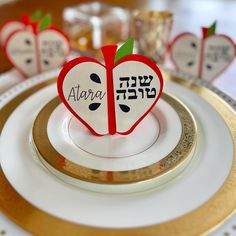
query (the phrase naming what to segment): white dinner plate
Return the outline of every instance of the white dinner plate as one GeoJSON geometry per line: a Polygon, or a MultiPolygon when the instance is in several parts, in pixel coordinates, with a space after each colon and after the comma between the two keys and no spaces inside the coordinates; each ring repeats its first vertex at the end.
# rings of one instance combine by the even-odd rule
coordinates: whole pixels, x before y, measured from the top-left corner
{"type": "Polygon", "coordinates": [[[163,184],[177,177],[190,162],[194,155],[197,138],[196,123],[190,111],[177,99],[164,93],[158,104],[140,125],[135,130],[132,134],[126,136],[117,134],[112,136],[108,136],[98,137],[91,134],[82,124],[72,117],[58,97],[47,103],[37,116],[33,125],[33,134],[32,141],[35,147],[37,153],[45,166],[53,173],[64,181],[89,190],[116,193],[124,193],[138,191],[143,191],[163,184]]]}
{"type": "Polygon", "coordinates": [[[149,165],[161,160],[171,152],[179,142],[182,132],[182,126],[177,112],[166,102],[161,98],[157,105],[153,110],[130,135],[126,136],[122,135],[118,135],[98,137],[90,134],[86,128],[75,118],[71,118],[71,113],[67,110],[63,104],[59,105],[53,112],[48,121],[48,138],[55,149],[63,156],[75,163],[80,164],[93,169],[106,170],[112,171],[129,170],[139,168],[149,165]],[[155,158],[153,152],[157,154],[155,158]]]}

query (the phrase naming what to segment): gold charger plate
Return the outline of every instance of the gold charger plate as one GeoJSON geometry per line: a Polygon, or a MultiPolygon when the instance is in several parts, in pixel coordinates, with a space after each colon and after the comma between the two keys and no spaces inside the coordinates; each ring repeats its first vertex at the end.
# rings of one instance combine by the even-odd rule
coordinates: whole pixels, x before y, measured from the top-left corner
{"type": "MultiPolygon", "coordinates": [[[[23,199],[11,186],[5,177],[2,171],[0,171],[0,208],[6,215],[23,228],[36,235],[104,235],[125,235],[156,235],[164,236],[179,235],[197,235],[205,233],[216,227],[234,212],[236,207],[236,154],[235,152],[232,168],[226,180],[223,185],[212,198],[211,198],[204,204],[195,210],[185,215],[173,220],[161,224],[144,227],[123,229],[112,229],[93,227],[76,224],[54,217],[46,213],[35,207],[23,199]]],[[[236,145],[236,112],[232,107],[236,108],[236,105],[231,98],[216,89],[210,88],[223,97],[221,98],[215,93],[206,88],[202,87],[203,82],[196,82],[200,85],[191,82],[166,73],[164,75],[165,78],[176,82],[190,89],[202,97],[214,107],[221,115],[224,119],[231,133],[234,145],[236,145]],[[229,103],[233,104],[230,107],[229,103]]],[[[25,99],[32,94],[42,88],[55,81],[55,79],[35,86],[27,90],[16,97],[12,100],[0,110],[0,131],[13,110],[25,99]]]]}

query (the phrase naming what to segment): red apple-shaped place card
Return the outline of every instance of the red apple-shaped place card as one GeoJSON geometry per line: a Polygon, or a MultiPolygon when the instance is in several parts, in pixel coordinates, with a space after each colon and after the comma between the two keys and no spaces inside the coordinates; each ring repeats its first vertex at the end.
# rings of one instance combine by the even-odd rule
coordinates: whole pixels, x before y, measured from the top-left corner
{"type": "Polygon", "coordinates": [[[31,18],[25,15],[22,19],[22,22],[12,21],[8,22],[1,28],[0,37],[1,43],[5,51],[7,56],[10,61],[24,76],[28,77],[63,65],[70,51],[70,47],[68,38],[58,29],[50,26],[50,15],[47,15],[40,20],[40,15],[38,11],[31,18]]]}
{"type": "Polygon", "coordinates": [[[105,63],[104,65],[94,59],[86,57],[79,57],[67,63],[62,70],[58,79],[58,92],[63,102],[73,115],[79,119],[93,134],[98,135],[114,134],[116,133],[125,135],[131,133],[139,123],[151,110],[161,96],[163,85],[163,79],[160,71],[154,62],[143,56],[132,54],[133,46],[133,39],[130,39],[117,50],[117,46],[113,45],[101,48],[103,54],[105,63]]]}
{"type": "Polygon", "coordinates": [[[207,28],[202,28],[203,35],[201,39],[195,35],[191,33],[186,32],[179,35],[175,38],[171,44],[170,50],[171,58],[173,62],[178,70],[205,80],[209,82],[213,80],[221,73],[231,64],[234,59],[235,55],[235,45],[233,41],[227,36],[222,34],[215,34],[216,26],[216,22],[214,22],[211,27],[207,28]]]}

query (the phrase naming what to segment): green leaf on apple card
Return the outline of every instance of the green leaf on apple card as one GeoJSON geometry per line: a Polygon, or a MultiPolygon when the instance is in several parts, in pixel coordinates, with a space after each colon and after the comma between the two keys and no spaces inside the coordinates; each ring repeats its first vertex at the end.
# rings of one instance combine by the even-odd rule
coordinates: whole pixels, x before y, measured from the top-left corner
{"type": "Polygon", "coordinates": [[[40,10],[36,10],[31,17],[31,20],[34,21],[38,21],[40,18],[42,14],[40,10]]]}
{"type": "Polygon", "coordinates": [[[114,63],[115,63],[122,58],[128,55],[133,53],[134,41],[134,39],[132,38],[130,38],[122,45],[121,46],[117,51],[116,54],[114,61],[114,63]]]}
{"type": "Polygon", "coordinates": [[[217,22],[215,21],[209,28],[207,32],[207,37],[211,35],[214,35],[215,34],[217,22]]]}
{"type": "Polygon", "coordinates": [[[43,17],[39,25],[39,30],[42,30],[50,26],[51,24],[51,14],[47,14],[47,15],[43,17]]]}

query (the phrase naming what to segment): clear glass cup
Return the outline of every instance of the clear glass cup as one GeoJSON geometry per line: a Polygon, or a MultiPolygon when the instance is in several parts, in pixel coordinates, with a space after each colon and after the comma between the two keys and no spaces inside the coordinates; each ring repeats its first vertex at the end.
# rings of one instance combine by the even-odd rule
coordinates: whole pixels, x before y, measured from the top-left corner
{"type": "Polygon", "coordinates": [[[95,56],[99,57],[100,49],[103,45],[116,44],[122,41],[127,40],[129,36],[130,26],[130,13],[128,10],[118,7],[113,7],[109,5],[98,2],[93,2],[86,4],[81,4],[73,7],[65,8],[63,13],[64,25],[64,30],[70,38],[71,44],[73,49],[78,50],[82,55],[95,56]]]}
{"type": "Polygon", "coordinates": [[[164,64],[165,55],[168,46],[168,42],[173,22],[173,16],[171,12],[165,11],[135,11],[133,18],[133,34],[137,42],[136,46],[137,46],[138,53],[146,56],[152,59],[159,64],[164,64]]]}

